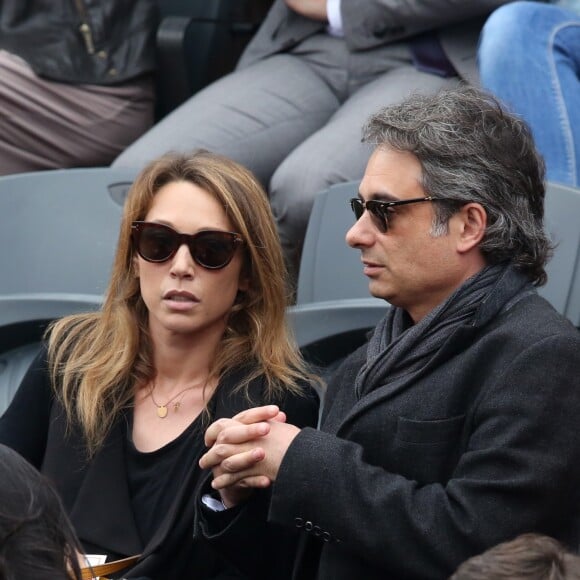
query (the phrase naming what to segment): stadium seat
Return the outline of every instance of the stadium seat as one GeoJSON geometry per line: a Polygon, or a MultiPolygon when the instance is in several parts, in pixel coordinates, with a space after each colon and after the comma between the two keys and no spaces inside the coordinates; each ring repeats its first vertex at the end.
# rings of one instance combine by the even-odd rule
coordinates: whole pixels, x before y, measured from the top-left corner
{"type": "Polygon", "coordinates": [[[556,245],[554,256],[547,265],[548,283],[539,289],[539,293],[543,296],[562,314],[571,320],[576,327],[580,328],[580,189],[553,183],[547,183],[545,210],[545,219],[546,227],[556,245]]]}
{"type": "Polygon", "coordinates": [[[116,245],[123,202],[135,175],[134,171],[106,168],[90,168],[24,173],[0,178],[0,247],[4,248],[0,255],[0,396],[0,414],[38,348],[37,344],[49,322],[64,315],[99,308],[105,290],[116,245]]]}
{"type": "Polygon", "coordinates": [[[309,220],[303,246],[297,284],[296,304],[289,308],[288,314],[297,341],[308,360],[322,367],[333,364],[364,342],[368,333],[385,313],[388,303],[370,296],[368,289],[368,281],[363,274],[359,252],[346,245],[345,234],[355,219],[347,201],[357,194],[358,182],[349,182],[333,186],[317,194],[309,220]]]}

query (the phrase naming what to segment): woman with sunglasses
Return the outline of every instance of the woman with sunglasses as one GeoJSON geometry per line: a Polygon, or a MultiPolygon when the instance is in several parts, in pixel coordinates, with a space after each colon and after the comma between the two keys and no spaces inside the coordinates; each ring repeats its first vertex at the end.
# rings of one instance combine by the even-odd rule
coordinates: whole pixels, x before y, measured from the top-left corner
{"type": "MultiPolygon", "coordinates": [[[[45,350],[36,359],[0,423],[0,440],[18,451],[54,481],[86,553],[108,555],[108,561],[141,554],[140,560],[123,576],[159,580],[230,578],[242,577],[194,535],[197,492],[207,475],[197,464],[204,451],[204,430],[211,422],[259,404],[277,404],[289,421],[304,426],[317,424],[318,399],[309,385],[311,377],[287,331],[285,320],[286,294],[282,254],[267,197],[253,176],[237,163],[201,150],[190,156],[165,156],[147,166],[134,182],[126,201],[110,283],[100,312],[69,316],[51,325],[45,350]]],[[[260,502],[261,489],[253,500],[260,502]]]]}

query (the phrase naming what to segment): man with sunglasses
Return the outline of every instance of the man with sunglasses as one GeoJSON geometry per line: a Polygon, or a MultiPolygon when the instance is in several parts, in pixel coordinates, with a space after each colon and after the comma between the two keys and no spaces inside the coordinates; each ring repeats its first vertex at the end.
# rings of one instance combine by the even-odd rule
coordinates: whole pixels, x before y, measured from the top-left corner
{"type": "Polygon", "coordinates": [[[213,485],[229,504],[235,502],[237,485],[272,488],[266,517],[272,528],[294,528],[302,538],[293,570],[271,572],[269,557],[256,558],[235,532],[244,521],[257,521],[252,501],[223,515],[202,510],[201,532],[237,560],[253,578],[290,578],[304,580],[445,579],[468,557],[525,532],[544,533],[576,548],[579,543],[580,438],[577,418],[580,413],[580,333],[537,294],[535,287],[546,281],[545,264],[552,248],[543,226],[544,168],[525,123],[503,110],[495,100],[474,89],[460,88],[427,97],[415,96],[373,114],[364,130],[364,140],[375,146],[359,188],[359,196],[351,201],[356,220],[345,239],[359,251],[371,294],[391,303],[367,344],[349,356],[329,382],[319,430],[298,428],[273,419],[276,409],[256,408],[208,427],[205,444],[213,445],[200,462],[213,470],[213,485]]]}

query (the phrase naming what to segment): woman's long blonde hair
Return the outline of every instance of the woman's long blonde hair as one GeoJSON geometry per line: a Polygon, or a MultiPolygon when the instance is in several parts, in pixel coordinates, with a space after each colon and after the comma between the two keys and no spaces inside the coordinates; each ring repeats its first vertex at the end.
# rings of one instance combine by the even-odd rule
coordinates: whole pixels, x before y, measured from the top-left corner
{"type": "Polygon", "coordinates": [[[140,294],[139,283],[134,270],[134,254],[131,242],[131,222],[145,218],[155,195],[166,184],[178,181],[188,181],[204,189],[221,202],[233,227],[245,240],[245,274],[249,281],[249,290],[240,293],[232,310],[225,333],[210,371],[212,377],[219,379],[229,370],[243,365],[250,369],[240,387],[245,389],[251,380],[262,373],[265,377],[269,397],[280,395],[286,390],[299,392],[297,383],[310,378],[302,358],[288,331],[284,312],[287,306],[286,275],[279,241],[267,196],[253,175],[242,166],[224,157],[203,150],[189,155],[170,154],[152,162],[141,172],[130,189],[123,212],[118,243],[110,281],[100,312],[69,316],[53,323],[49,329],[49,366],[55,391],[65,408],[70,423],[77,422],[84,432],[89,455],[97,449],[121,411],[132,404],[136,385],[143,385],[153,379],[152,349],[148,326],[148,312],[140,294]]]}

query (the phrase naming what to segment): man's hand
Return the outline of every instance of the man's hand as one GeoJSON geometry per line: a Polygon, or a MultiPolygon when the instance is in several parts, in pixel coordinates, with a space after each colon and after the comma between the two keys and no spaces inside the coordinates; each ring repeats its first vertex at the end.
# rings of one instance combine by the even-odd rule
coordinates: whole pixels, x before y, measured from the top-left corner
{"type": "Polygon", "coordinates": [[[285,0],[285,2],[289,8],[301,15],[311,19],[324,22],[328,21],[327,8],[327,0],[285,0]]]}
{"type": "Polygon", "coordinates": [[[221,419],[213,423],[206,432],[205,441],[208,446],[213,445],[209,451],[200,458],[200,466],[205,469],[212,469],[214,476],[212,486],[219,491],[226,506],[235,505],[247,498],[252,488],[263,488],[269,486],[276,478],[283,457],[289,445],[300,430],[296,426],[284,424],[286,416],[275,406],[267,406],[247,410],[230,419],[221,419]]]}

